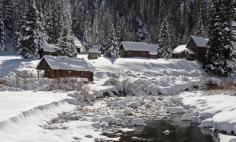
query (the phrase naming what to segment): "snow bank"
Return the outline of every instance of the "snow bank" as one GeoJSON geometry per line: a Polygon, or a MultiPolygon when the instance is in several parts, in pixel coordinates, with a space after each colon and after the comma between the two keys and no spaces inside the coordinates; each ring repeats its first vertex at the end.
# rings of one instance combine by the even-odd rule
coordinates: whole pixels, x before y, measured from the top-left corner
{"type": "Polygon", "coordinates": [[[200,124],[204,127],[210,127],[214,129],[216,131],[225,133],[230,134],[236,134],[235,132],[236,122],[236,108],[235,103],[236,105],[236,99],[235,92],[228,91],[222,92],[219,91],[215,92],[216,91],[207,92],[198,91],[196,92],[186,92],[179,95],[182,99],[183,104],[193,106],[195,106],[198,111],[200,111],[200,116],[203,120],[200,124]]]}
{"type": "Polygon", "coordinates": [[[43,92],[24,91],[22,92],[14,92],[2,91],[4,92],[0,92],[0,117],[0,121],[3,121],[16,116],[22,113],[23,112],[30,110],[36,107],[52,103],[53,102],[57,102],[64,99],[68,98],[66,94],[64,93],[43,92]]]}
{"type": "Polygon", "coordinates": [[[173,53],[176,54],[178,54],[183,53],[187,51],[186,45],[182,45],[178,46],[178,47],[174,49],[173,53]]]}

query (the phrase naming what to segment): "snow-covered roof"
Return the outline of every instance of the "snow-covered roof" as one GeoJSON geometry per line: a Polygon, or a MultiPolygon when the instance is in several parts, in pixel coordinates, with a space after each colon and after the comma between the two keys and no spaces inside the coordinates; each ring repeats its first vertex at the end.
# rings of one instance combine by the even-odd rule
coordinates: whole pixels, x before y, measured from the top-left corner
{"type": "Polygon", "coordinates": [[[49,52],[55,52],[61,49],[60,48],[60,47],[57,46],[53,44],[47,44],[43,45],[42,49],[44,50],[42,51],[49,52]]]}
{"type": "Polygon", "coordinates": [[[78,38],[74,36],[73,38],[75,46],[78,48],[84,48],[81,42],[78,38]]]}
{"type": "Polygon", "coordinates": [[[207,38],[202,37],[192,36],[192,38],[195,43],[198,47],[207,47],[207,45],[209,41],[209,39],[207,38]]]}
{"type": "Polygon", "coordinates": [[[173,52],[174,54],[178,54],[183,53],[187,51],[186,45],[181,45],[177,47],[176,47],[173,52]]]}
{"type": "Polygon", "coordinates": [[[101,51],[101,46],[99,45],[93,45],[92,48],[89,49],[89,53],[94,53],[101,54],[101,53],[100,49],[101,51]]]}
{"type": "Polygon", "coordinates": [[[157,55],[157,50],[159,49],[159,45],[157,44],[150,44],[142,42],[136,42],[124,41],[121,43],[123,46],[124,50],[129,51],[148,51],[150,55],[157,55]]]}
{"type": "Polygon", "coordinates": [[[187,49],[187,52],[190,54],[195,54],[193,50],[189,49],[187,49]]]}
{"type": "MultiPolygon", "coordinates": [[[[44,59],[47,62],[51,69],[56,70],[68,70],[73,71],[71,70],[76,71],[94,71],[94,70],[91,64],[90,64],[83,59],[74,58],[70,58],[65,56],[49,56],[47,55],[46,57],[45,55],[41,61],[41,63],[44,59]]],[[[40,69],[39,65],[38,68],[39,69],[40,69]]]]}

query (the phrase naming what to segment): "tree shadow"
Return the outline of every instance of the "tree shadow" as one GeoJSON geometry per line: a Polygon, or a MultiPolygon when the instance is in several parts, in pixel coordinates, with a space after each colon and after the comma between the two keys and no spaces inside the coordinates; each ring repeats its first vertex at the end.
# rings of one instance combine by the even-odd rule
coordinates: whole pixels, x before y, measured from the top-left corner
{"type": "Polygon", "coordinates": [[[111,63],[114,64],[115,64],[115,62],[117,58],[113,57],[107,58],[109,57],[105,57],[108,61],[109,59],[111,63]]]}
{"type": "Polygon", "coordinates": [[[9,75],[9,73],[10,73],[17,70],[22,63],[24,62],[28,62],[30,60],[22,59],[18,58],[20,59],[10,59],[2,62],[2,64],[0,64],[0,76],[3,77],[9,75]]]}

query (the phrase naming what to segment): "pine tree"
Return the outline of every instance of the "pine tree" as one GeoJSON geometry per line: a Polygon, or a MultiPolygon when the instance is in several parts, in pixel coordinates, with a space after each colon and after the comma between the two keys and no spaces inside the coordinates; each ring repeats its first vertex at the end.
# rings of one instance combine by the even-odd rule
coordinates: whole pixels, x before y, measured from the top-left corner
{"type": "Polygon", "coordinates": [[[169,58],[171,57],[172,49],[171,44],[170,33],[168,25],[167,19],[165,19],[162,24],[161,27],[159,34],[158,42],[160,46],[160,50],[159,51],[160,57],[165,58],[169,58]]]}
{"type": "Polygon", "coordinates": [[[233,7],[229,6],[231,0],[225,0],[219,1],[221,0],[217,1],[214,1],[213,4],[210,9],[209,14],[209,27],[208,31],[209,37],[209,47],[210,45],[209,51],[207,55],[207,58],[205,66],[206,70],[208,73],[222,76],[227,76],[231,73],[232,69],[232,68],[229,64],[229,62],[232,58],[231,51],[232,47],[231,40],[232,33],[231,31],[231,27],[232,17],[229,15],[232,15],[232,8],[233,7]]]}
{"type": "Polygon", "coordinates": [[[35,5],[35,1],[33,0],[29,0],[28,3],[28,9],[24,18],[23,25],[21,26],[19,42],[18,46],[19,54],[20,54],[25,58],[33,58],[38,57],[38,51],[44,43],[42,32],[39,30],[41,30],[40,26],[41,26],[40,22],[38,20],[38,13],[37,9],[35,5]]]}
{"type": "Polygon", "coordinates": [[[0,1],[0,51],[5,51],[6,50],[5,41],[6,40],[5,37],[6,39],[5,35],[6,37],[5,32],[5,26],[3,17],[2,12],[2,1],[0,1]]]}
{"type": "Polygon", "coordinates": [[[62,56],[75,57],[77,54],[76,48],[73,41],[73,38],[69,32],[69,30],[65,28],[63,28],[63,31],[61,37],[59,39],[59,45],[62,49],[62,53],[61,54],[62,56]]]}
{"type": "MultiPolygon", "coordinates": [[[[77,51],[73,41],[72,33],[71,28],[72,23],[70,10],[70,6],[68,0],[63,0],[62,5],[62,10],[61,15],[62,13],[62,19],[63,23],[62,25],[62,29],[59,40],[59,45],[62,49],[63,52],[62,55],[72,57],[76,57],[77,53],[77,51]]],[[[61,22],[60,20],[59,22],[61,22]]]]}

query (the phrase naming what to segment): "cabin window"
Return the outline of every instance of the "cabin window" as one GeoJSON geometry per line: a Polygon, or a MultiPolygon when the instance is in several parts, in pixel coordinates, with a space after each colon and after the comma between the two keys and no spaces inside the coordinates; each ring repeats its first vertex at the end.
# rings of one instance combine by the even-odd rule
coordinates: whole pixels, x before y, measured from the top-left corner
{"type": "Polygon", "coordinates": [[[131,55],[131,52],[129,50],[128,54],[131,55]]]}
{"type": "Polygon", "coordinates": [[[71,71],[68,71],[68,74],[71,74],[71,71]]]}

